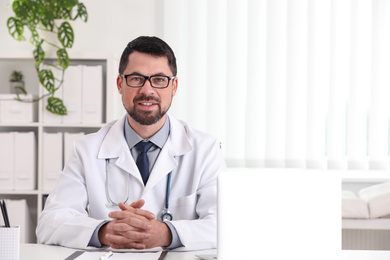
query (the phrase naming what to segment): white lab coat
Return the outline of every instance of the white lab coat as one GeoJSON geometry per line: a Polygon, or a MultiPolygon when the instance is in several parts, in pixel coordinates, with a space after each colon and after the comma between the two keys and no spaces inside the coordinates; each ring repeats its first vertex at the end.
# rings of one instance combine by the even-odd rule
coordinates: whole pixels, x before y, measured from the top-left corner
{"type": "Polygon", "coordinates": [[[165,203],[167,177],[168,173],[172,171],[169,208],[173,215],[172,222],[186,250],[193,250],[211,248],[216,248],[217,232],[217,176],[218,172],[224,171],[226,167],[219,144],[213,137],[193,129],[183,122],[170,117],[170,134],[155,163],[146,186],[144,186],[139,171],[131,154],[124,136],[124,128],[125,116],[122,119],[109,123],[96,133],[87,135],[75,143],[73,153],[66,165],[60,177],[58,185],[48,198],[44,210],[40,216],[36,232],[39,243],[54,244],[77,248],[86,248],[96,227],[105,220],[109,220],[108,213],[120,209],[116,207],[106,208],[106,158],[110,158],[109,171],[109,193],[112,200],[117,203],[125,201],[126,195],[126,185],[129,184],[129,197],[128,204],[143,198],[146,202],[143,208],[152,212],[157,216],[164,207],[165,203]],[[126,175],[130,177],[127,183],[126,175]]]}

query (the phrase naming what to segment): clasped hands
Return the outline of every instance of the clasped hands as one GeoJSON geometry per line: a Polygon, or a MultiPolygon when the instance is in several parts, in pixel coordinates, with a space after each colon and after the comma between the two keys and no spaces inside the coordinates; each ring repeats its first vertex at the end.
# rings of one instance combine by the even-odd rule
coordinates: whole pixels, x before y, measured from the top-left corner
{"type": "Polygon", "coordinates": [[[118,203],[121,211],[116,211],[110,212],[108,216],[113,219],[100,228],[98,236],[101,243],[116,249],[144,249],[163,246],[168,246],[171,244],[172,236],[169,227],[164,223],[155,219],[155,215],[147,210],[141,209],[144,206],[145,202],[142,198],[141,200],[134,202],[130,205],[126,205],[122,203],[118,203]]]}

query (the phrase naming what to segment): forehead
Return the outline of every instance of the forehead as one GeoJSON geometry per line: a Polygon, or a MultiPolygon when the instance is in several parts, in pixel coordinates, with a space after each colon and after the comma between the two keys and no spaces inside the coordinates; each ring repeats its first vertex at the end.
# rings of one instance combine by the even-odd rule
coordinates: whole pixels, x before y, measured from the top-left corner
{"type": "Polygon", "coordinates": [[[129,56],[128,62],[125,70],[125,74],[132,73],[132,72],[149,73],[160,73],[162,72],[167,73],[171,73],[170,67],[169,66],[167,57],[163,56],[156,56],[144,53],[136,52],[132,52],[129,56]]]}

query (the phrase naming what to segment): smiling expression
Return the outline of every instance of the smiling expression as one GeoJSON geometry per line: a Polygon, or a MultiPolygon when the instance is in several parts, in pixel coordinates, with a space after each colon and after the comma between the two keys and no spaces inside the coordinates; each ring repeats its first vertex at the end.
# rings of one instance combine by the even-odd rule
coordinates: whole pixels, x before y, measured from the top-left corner
{"type": "MultiPolygon", "coordinates": [[[[147,79],[143,87],[135,88],[127,86],[125,79],[118,75],[117,80],[117,85],[119,93],[122,95],[122,102],[129,116],[130,125],[134,121],[142,125],[152,125],[161,122],[162,125],[165,121],[166,113],[170,107],[173,97],[176,93],[177,87],[177,78],[171,80],[167,88],[161,89],[153,88],[147,79]]],[[[158,75],[173,76],[168,64],[168,59],[164,56],[151,56],[153,55],[137,52],[132,52],[129,56],[129,60],[125,70],[123,72],[124,75],[131,74],[138,74],[148,76],[158,75]]]]}

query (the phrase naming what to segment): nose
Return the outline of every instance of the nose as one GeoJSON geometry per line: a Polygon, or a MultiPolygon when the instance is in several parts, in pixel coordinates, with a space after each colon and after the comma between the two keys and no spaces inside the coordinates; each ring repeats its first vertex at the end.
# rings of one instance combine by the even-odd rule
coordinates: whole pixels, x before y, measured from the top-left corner
{"type": "Polygon", "coordinates": [[[142,93],[152,93],[152,92],[154,93],[155,92],[153,87],[151,85],[150,78],[148,78],[147,80],[146,78],[144,85],[141,87],[139,92],[142,93]]]}

